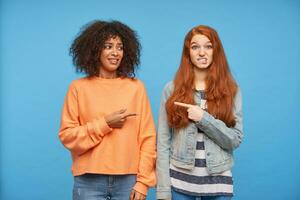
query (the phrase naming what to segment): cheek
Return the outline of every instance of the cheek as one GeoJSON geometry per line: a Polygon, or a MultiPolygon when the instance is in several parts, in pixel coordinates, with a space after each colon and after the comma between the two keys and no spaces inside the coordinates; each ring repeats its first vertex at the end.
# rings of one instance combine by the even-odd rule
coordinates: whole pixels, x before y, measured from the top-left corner
{"type": "Polygon", "coordinates": [[[122,59],[124,55],[124,52],[121,52],[120,55],[121,60],[122,59]]]}
{"type": "Polygon", "coordinates": [[[212,51],[209,55],[210,60],[212,61],[213,59],[213,53],[212,51]]]}
{"type": "Polygon", "coordinates": [[[104,59],[106,57],[107,53],[105,50],[101,50],[103,51],[100,53],[100,60],[104,59]]]}
{"type": "Polygon", "coordinates": [[[196,56],[194,52],[190,52],[190,58],[193,62],[194,61],[196,60],[196,56]]]}
{"type": "Polygon", "coordinates": [[[103,54],[101,54],[100,57],[100,62],[103,63],[105,61],[104,58],[103,54]]]}

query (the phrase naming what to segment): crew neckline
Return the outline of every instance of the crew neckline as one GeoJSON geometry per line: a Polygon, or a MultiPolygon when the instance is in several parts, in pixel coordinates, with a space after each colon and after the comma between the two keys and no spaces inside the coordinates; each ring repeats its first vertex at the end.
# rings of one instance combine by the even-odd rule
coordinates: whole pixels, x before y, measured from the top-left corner
{"type": "Polygon", "coordinates": [[[92,78],[92,79],[103,82],[118,82],[122,79],[124,79],[120,77],[112,78],[104,78],[96,76],[95,76],[93,77],[92,78]]]}

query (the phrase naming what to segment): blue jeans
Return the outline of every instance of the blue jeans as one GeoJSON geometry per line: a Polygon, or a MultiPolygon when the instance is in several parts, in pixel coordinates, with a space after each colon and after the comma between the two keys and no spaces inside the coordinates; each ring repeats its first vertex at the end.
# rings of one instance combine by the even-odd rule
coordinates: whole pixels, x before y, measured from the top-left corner
{"type": "Polygon", "coordinates": [[[187,195],[179,192],[177,192],[172,189],[172,200],[229,200],[233,197],[227,196],[203,196],[199,197],[187,195]]]}
{"type": "Polygon", "coordinates": [[[85,175],[76,176],[74,177],[73,200],[128,200],[130,196],[131,191],[136,182],[136,175],[111,175],[89,174],[83,174],[85,175]]]}

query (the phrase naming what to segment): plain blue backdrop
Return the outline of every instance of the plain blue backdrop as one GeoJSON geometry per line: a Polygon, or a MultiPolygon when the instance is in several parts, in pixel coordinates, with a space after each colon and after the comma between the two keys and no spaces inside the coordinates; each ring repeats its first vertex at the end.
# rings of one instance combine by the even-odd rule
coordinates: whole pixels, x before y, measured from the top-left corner
{"type": "MultiPolygon", "coordinates": [[[[299,149],[300,137],[299,125],[300,121],[300,61],[300,0],[247,1],[213,0],[207,1],[201,0],[173,1],[169,0],[157,1],[107,1],[93,0],[79,1],[63,0],[33,1],[0,0],[0,21],[1,125],[0,159],[1,165],[1,200],[23,200],[27,199],[50,200],[56,199],[63,200],[71,199],[71,194],[73,179],[70,171],[71,161],[70,154],[62,145],[57,136],[60,123],[61,109],[68,86],[72,80],[82,76],[75,73],[68,51],[71,43],[81,26],[94,19],[114,19],[122,21],[137,30],[143,48],[138,76],[146,85],[156,122],[161,92],[165,83],[172,79],[179,63],[185,34],[193,27],[201,23],[214,27],[220,35],[233,74],[242,89],[244,102],[244,130],[245,138],[240,148],[235,152],[236,164],[234,168],[235,200],[262,200],[266,199],[279,200],[293,200],[300,199],[299,191],[300,187],[300,153],[299,149]]],[[[151,189],[147,199],[155,199],[155,190],[151,189]]]]}

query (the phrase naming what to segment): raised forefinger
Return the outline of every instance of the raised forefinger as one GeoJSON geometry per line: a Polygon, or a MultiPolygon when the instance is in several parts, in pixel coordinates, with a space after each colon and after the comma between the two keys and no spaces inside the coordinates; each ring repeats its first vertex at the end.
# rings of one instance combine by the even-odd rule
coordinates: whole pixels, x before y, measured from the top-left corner
{"type": "Polygon", "coordinates": [[[181,106],[186,108],[190,108],[194,106],[193,105],[180,102],[174,102],[175,105],[181,106]]]}

